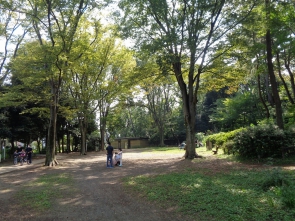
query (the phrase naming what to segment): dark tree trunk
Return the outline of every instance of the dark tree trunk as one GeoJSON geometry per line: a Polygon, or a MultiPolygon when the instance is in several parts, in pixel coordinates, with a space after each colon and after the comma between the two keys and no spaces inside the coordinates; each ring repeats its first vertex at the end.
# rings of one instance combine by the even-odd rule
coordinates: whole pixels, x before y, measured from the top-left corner
{"type": "MultiPolygon", "coordinates": [[[[282,82],[286,92],[288,98],[291,104],[294,104],[294,101],[290,92],[283,76],[282,75],[281,70],[280,57],[278,52],[276,53],[276,57],[278,68],[279,76],[282,82]]],[[[292,79],[291,81],[291,86],[292,84],[292,79]]],[[[291,80],[292,78],[290,74],[291,80]]],[[[294,80],[293,78],[293,82],[294,84],[294,80]]]]}
{"type": "Polygon", "coordinates": [[[270,30],[267,30],[266,37],[267,58],[267,63],[271,86],[273,97],[275,103],[276,117],[276,122],[279,128],[284,129],[283,117],[282,110],[281,101],[279,95],[277,83],[274,71],[272,60],[273,56],[272,55],[272,47],[270,30]]]}
{"type": "Polygon", "coordinates": [[[45,166],[54,166],[58,164],[55,153],[56,147],[56,126],[57,112],[58,94],[57,90],[54,85],[54,83],[52,83],[52,103],[50,106],[50,118],[48,130],[48,136],[46,149],[46,153],[45,166]]]}
{"type": "Polygon", "coordinates": [[[178,62],[173,64],[174,73],[177,79],[179,86],[181,90],[183,106],[184,118],[185,122],[186,134],[186,147],[185,158],[192,159],[196,157],[195,144],[195,121],[196,109],[196,105],[194,105],[193,90],[192,88],[189,88],[189,93],[187,93],[187,89],[183,79],[182,77],[181,68],[181,62],[178,62]]]}
{"type": "Polygon", "coordinates": [[[269,109],[266,104],[265,100],[263,98],[262,94],[261,90],[262,92],[260,80],[260,75],[257,76],[258,86],[258,91],[260,100],[266,112],[266,116],[269,120],[270,116],[270,114],[269,109]]]}
{"type": "Polygon", "coordinates": [[[81,118],[80,116],[79,123],[80,127],[81,139],[81,155],[86,155],[86,144],[87,128],[87,123],[86,123],[87,121],[86,116],[82,116],[81,118]]]}
{"type": "Polygon", "coordinates": [[[292,90],[293,97],[295,100],[295,86],[294,79],[294,75],[291,70],[290,67],[290,58],[287,59],[289,60],[285,59],[284,64],[285,62],[285,66],[287,70],[290,77],[291,88],[292,90]]]}
{"type": "Polygon", "coordinates": [[[71,152],[70,147],[70,134],[69,129],[69,125],[68,122],[66,127],[67,129],[67,143],[66,141],[67,145],[67,153],[71,152]]]}
{"type": "MultiPolygon", "coordinates": [[[[267,60],[267,64],[268,70],[271,86],[273,98],[275,103],[276,119],[277,126],[281,129],[284,129],[283,115],[280,97],[279,94],[278,87],[275,75],[274,70],[272,59],[273,59],[272,50],[272,40],[271,36],[270,27],[268,27],[266,33],[266,44],[267,60]]],[[[269,0],[265,0],[266,10],[266,21],[267,23],[270,19],[270,2],[269,0]]]]}

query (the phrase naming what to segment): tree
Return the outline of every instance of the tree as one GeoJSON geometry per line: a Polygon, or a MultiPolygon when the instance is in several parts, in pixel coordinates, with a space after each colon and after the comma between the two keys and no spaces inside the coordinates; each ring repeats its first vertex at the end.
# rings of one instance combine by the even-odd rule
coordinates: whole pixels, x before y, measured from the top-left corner
{"type": "MultiPolygon", "coordinates": [[[[80,33],[80,43],[75,50],[76,52],[84,51],[79,60],[70,67],[70,75],[71,79],[67,84],[68,90],[72,97],[72,102],[77,112],[77,118],[79,121],[82,143],[81,153],[85,155],[86,137],[86,133],[88,125],[88,117],[99,111],[101,142],[105,142],[104,136],[107,124],[106,121],[110,108],[117,96],[124,91],[123,83],[119,85],[119,82],[123,80],[124,75],[127,75],[126,71],[132,68],[133,59],[132,58],[132,53],[123,46],[118,38],[116,38],[113,30],[101,27],[97,22],[93,27],[96,27],[91,40],[85,26],[83,34],[80,33]]],[[[101,145],[103,148],[103,143],[101,145]]]]}
{"type": "Polygon", "coordinates": [[[137,101],[134,101],[134,104],[140,107],[143,107],[147,109],[153,123],[153,127],[157,129],[156,133],[159,138],[158,142],[160,146],[164,146],[164,140],[165,134],[167,130],[167,126],[171,124],[170,120],[172,113],[172,111],[178,98],[177,94],[179,93],[175,88],[176,84],[175,79],[171,74],[164,76],[160,74],[161,70],[160,66],[157,63],[155,56],[150,56],[143,52],[137,54],[137,66],[132,76],[138,80],[136,80],[138,85],[139,95],[141,95],[141,99],[137,101]]]}
{"type": "Polygon", "coordinates": [[[4,44],[3,51],[0,51],[0,86],[4,84],[5,80],[7,83],[9,80],[9,75],[10,71],[8,67],[6,66],[8,61],[10,57],[15,57],[18,49],[20,45],[23,41],[28,31],[30,31],[31,26],[28,25],[26,21],[22,17],[22,13],[16,10],[19,6],[18,2],[11,2],[5,1],[2,3],[1,1],[0,14],[0,38],[4,44]]]}
{"type": "MultiPolygon", "coordinates": [[[[177,80],[181,93],[183,110],[185,121],[187,146],[186,151],[186,158],[193,158],[196,156],[195,147],[195,122],[197,98],[201,81],[201,74],[208,71],[208,66],[217,57],[221,56],[222,52],[218,55],[211,53],[216,50],[217,43],[221,43],[226,44],[226,35],[230,33],[251,10],[252,6],[247,4],[243,1],[226,1],[222,0],[216,1],[182,1],[174,0],[170,1],[146,0],[121,0],[119,4],[120,8],[124,11],[124,17],[121,22],[120,26],[125,34],[125,36],[131,37],[137,40],[136,45],[140,46],[147,49],[152,53],[159,55],[159,60],[164,64],[169,64],[177,80]]],[[[166,65],[161,68],[166,69],[166,65]]]]}
{"type": "Polygon", "coordinates": [[[45,165],[49,166],[53,166],[58,163],[55,156],[56,142],[56,124],[60,92],[61,85],[66,78],[69,65],[78,58],[71,57],[71,54],[76,36],[77,28],[81,18],[87,10],[90,10],[99,6],[95,1],[91,2],[82,0],[74,0],[58,2],[49,0],[41,3],[33,1],[30,2],[30,9],[26,9],[26,13],[31,20],[34,29],[40,45],[44,52],[44,65],[43,71],[46,73],[51,90],[50,117],[48,132],[47,147],[45,165]],[[75,60],[70,60],[71,58],[75,60]]]}
{"type": "Polygon", "coordinates": [[[280,129],[284,129],[283,114],[282,108],[281,101],[279,94],[276,77],[274,72],[273,57],[272,42],[271,31],[271,27],[268,25],[270,17],[270,2],[269,0],[265,0],[266,10],[266,26],[267,24],[266,31],[266,36],[265,34],[266,44],[267,62],[268,72],[270,79],[271,86],[273,98],[274,99],[276,114],[276,120],[277,124],[280,129]]]}

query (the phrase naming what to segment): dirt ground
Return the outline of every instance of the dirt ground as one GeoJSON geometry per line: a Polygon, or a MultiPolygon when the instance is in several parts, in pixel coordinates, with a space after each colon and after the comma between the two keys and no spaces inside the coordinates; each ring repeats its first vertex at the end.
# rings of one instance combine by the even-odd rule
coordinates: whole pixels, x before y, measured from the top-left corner
{"type": "MultiPolygon", "coordinates": [[[[232,168],[246,167],[250,168],[257,167],[261,167],[261,165],[247,165],[231,162],[211,156],[199,160],[199,164],[183,158],[184,151],[182,150],[175,154],[155,153],[142,152],[143,150],[139,149],[137,150],[123,150],[123,167],[106,168],[106,156],[104,152],[91,152],[81,157],[78,153],[64,154],[59,154],[60,160],[58,166],[52,168],[34,165],[34,158],[32,165],[27,165],[23,168],[2,174],[0,174],[0,220],[4,221],[17,220],[38,220],[42,221],[65,220],[91,220],[134,221],[181,221],[192,220],[192,218],[176,212],[176,208],[165,208],[160,206],[153,202],[148,201],[135,194],[131,194],[124,189],[122,178],[129,176],[160,174],[169,172],[186,170],[188,168],[197,167],[208,168],[208,173],[213,174],[221,171],[225,172],[232,168]],[[57,199],[53,206],[48,210],[41,213],[30,207],[30,202],[26,202],[16,197],[17,190],[28,182],[45,174],[58,174],[63,173],[71,174],[74,180],[73,186],[79,191],[74,191],[67,196],[61,199],[57,199]]],[[[294,165],[289,168],[294,170],[294,165]]]]}

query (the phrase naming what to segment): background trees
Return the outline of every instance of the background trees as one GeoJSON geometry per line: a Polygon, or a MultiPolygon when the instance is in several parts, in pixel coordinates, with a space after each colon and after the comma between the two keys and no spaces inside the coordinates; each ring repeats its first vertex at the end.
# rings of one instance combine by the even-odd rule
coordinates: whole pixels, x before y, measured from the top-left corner
{"type": "Polygon", "coordinates": [[[31,134],[27,143],[47,133],[47,152],[46,165],[53,165],[57,163],[55,159],[56,145],[63,139],[65,132],[72,132],[81,145],[81,153],[85,154],[90,131],[88,125],[97,125],[99,131],[94,132],[100,139],[102,150],[107,140],[122,136],[149,137],[152,144],[163,146],[170,142],[177,143],[187,140],[186,158],[195,158],[195,132],[210,132],[229,131],[267,121],[275,121],[280,128],[290,127],[295,123],[294,112],[295,88],[294,83],[294,5],[287,1],[282,2],[262,1],[183,1],[173,0],[169,1],[121,0],[119,5],[124,14],[120,17],[118,13],[113,11],[117,16],[114,24],[106,26],[99,13],[109,1],[94,1],[68,0],[63,2],[49,1],[44,2],[30,1],[23,4],[19,1],[3,1],[0,33],[5,46],[1,55],[1,84],[0,88],[1,128],[1,138],[10,137],[11,141],[22,139],[22,134],[10,128],[13,123],[12,116],[30,127],[24,131],[31,134]],[[135,42],[129,45],[119,37],[130,38],[135,42]],[[78,129],[70,128],[78,125],[78,129]],[[17,27],[22,27],[19,32],[17,27]]]}
{"type": "MultiPolygon", "coordinates": [[[[188,148],[186,148],[186,158],[195,158],[195,124],[196,106],[198,99],[199,88],[201,83],[201,74],[210,70],[210,66],[215,59],[222,55],[224,50],[227,50],[230,45],[224,40],[249,13],[253,6],[237,1],[159,1],[129,1],[122,0],[119,5],[124,12],[122,20],[122,30],[126,35],[136,39],[138,45],[142,48],[148,48],[151,53],[156,52],[159,56],[159,60],[171,70],[174,74],[180,89],[183,106],[186,130],[186,139],[188,148]],[[225,49],[218,52],[219,44],[228,45],[225,49]]],[[[163,69],[168,68],[164,65],[163,69]]]]}

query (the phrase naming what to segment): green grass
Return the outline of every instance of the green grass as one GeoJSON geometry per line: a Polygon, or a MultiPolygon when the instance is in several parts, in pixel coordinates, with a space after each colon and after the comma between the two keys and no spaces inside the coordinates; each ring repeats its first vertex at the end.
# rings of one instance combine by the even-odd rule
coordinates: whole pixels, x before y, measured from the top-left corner
{"type": "Polygon", "coordinates": [[[125,186],[131,191],[135,191],[143,197],[149,200],[154,201],[165,207],[177,207],[179,212],[192,216],[193,220],[224,220],[239,221],[260,220],[258,221],[281,220],[287,221],[295,220],[295,176],[294,172],[277,170],[233,170],[229,173],[210,175],[202,172],[202,170],[195,171],[191,169],[183,173],[176,173],[154,176],[143,176],[124,178],[125,186]]]}
{"type": "MultiPolygon", "coordinates": [[[[158,152],[170,154],[173,153],[185,152],[185,150],[181,149],[178,148],[180,147],[150,147],[146,148],[142,148],[142,153],[149,153],[153,152],[156,153],[158,152]]],[[[212,155],[212,152],[206,150],[206,147],[198,147],[200,148],[196,148],[196,152],[200,155],[205,156],[212,155]]],[[[220,152],[221,154],[221,151],[220,152]]]]}
{"type": "Polygon", "coordinates": [[[170,154],[171,153],[178,153],[180,151],[178,147],[154,147],[152,148],[147,149],[149,150],[144,150],[144,152],[150,152],[148,153],[152,152],[156,153],[158,152],[170,154]]]}
{"type": "Polygon", "coordinates": [[[43,211],[48,209],[52,207],[54,200],[63,198],[69,191],[73,192],[72,185],[73,181],[72,177],[68,174],[62,173],[64,174],[57,174],[43,175],[39,177],[39,178],[35,180],[30,182],[20,189],[17,194],[18,199],[22,199],[20,200],[27,203],[25,204],[39,211],[43,211]]]}

